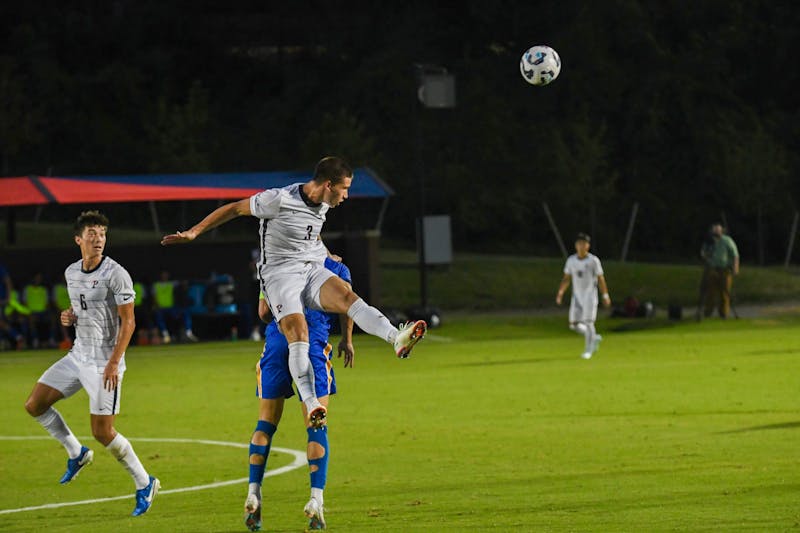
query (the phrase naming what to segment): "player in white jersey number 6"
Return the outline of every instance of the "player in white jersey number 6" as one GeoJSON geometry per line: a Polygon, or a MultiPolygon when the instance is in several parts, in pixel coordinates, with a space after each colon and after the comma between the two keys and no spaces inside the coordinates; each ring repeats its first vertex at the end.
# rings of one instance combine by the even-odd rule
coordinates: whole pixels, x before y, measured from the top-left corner
{"type": "Polygon", "coordinates": [[[122,465],[132,476],[136,487],[136,503],[132,516],[138,516],[148,511],[160,487],[159,480],[148,474],[127,439],[114,429],[114,421],[119,409],[125,361],[124,355],[135,327],[134,310],[135,293],[130,275],[119,263],[104,255],[108,219],[97,211],[86,211],[78,217],[75,224],[75,241],[81,252],[81,259],[67,267],[65,276],[71,307],[61,312],[61,325],[75,326],[76,340],[70,352],[47,369],[39,379],[25,404],[26,411],[65,447],[68,453],[67,469],[59,482],[66,484],[93,460],[93,451],[79,442],[53,404],[63,398],[69,397],[84,388],[90,400],[91,433],[122,465]]]}
{"type": "Polygon", "coordinates": [[[306,307],[337,314],[347,314],[364,331],[392,343],[397,357],[406,358],[416,343],[425,335],[427,325],[421,320],[408,322],[398,330],[375,308],[369,305],[353,292],[350,286],[323,265],[328,252],[320,237],[328,209],[336,207],[346,199],[353,177],[352,169],[342,158],[327,156],[317,163],[311,181],[266,190],[247,198],[221,206],[188,230],[162,237],[162,245],[188,243],[207,231],[240,216],[251,215],[260,219],[259,239],[260,249],[258,268],[260,282],[272,312],[288,342],[290,373],[306,405],[311,427],[320,427],[326,423],[326,411],[315,395],[313,369],[308,355],[309,347],[308,329],[303,312],[306,307]]]}

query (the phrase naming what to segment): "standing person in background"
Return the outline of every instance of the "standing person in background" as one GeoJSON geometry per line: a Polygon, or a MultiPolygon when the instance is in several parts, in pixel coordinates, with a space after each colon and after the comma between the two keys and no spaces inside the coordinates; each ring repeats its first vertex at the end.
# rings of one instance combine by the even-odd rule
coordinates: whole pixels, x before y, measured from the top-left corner
{"type": "Polygon", "coordinates": [[[133,283],[129,274],[119,263],[104,255],[108,219],[97,211],[85,211],[76,219],[74,241],[80,247],[81,258],[67,267],[64,273],[72,305],[61,313],[61,324],[75,326],[76,341],[69,353],[53,364],[41,375],[25,403],[25,409],[47,432],[64,446],[68,455],[67,468],[59,482],[63,484],[72,481],[82,469],[93,462],[93,451],[81,443],[53,405],[62,399],[70,397],[83,388],[89,399],[91,431],[96,440],[105,447],[130,474],[135,484],[135,507],[131,515],[138,516],[148,511],[160,487],[160,482],[146,471],[129,441],[115,429],[114,422],[119,409],[125,362],[125,353],[135,328],[133,283]]]}
{"type": "Polygon", "coordinates": [[[46,333],[47,342],[48,347],[55,347],[55,325],[51,311],[53,304],[51,301],[50,292],[44,283],[44,278],[41,272],[35,274],[30,283],[23,288],[23,302],[30,311],[29,319],[30,337],[30,345],[34,348],[38,348],[46,333]]]}
{"type": "Polygon", "coordinates": [[[569,315],[569,328],[585,336],[585,348],[581,357],[589,360],[598,349],[602,337],[596,333],[595,325],[598,303],[598,286],[602,295],[603,306],[609,307],[611,302],[601,263],[597,257],[589,252],[590,246],[590,236],[584,233],[579,233],[576,238],[575,245],[576,254],[571,255],[567,260],[563,272],[563,277],[556,296],[556,304],[561,305],[564,293],[572,281],[572,294],[569,315]]]}
{"type": "Polygon", "coordinates": [[[712,313],[716,303],[720,317],[726,319],[730,311],[731,305],[731,291],[733,280],[733,276],[738,275],[740,266],[738,249],[732,238],[726,234],[724,227],[721,223],[713,223],[710,228],[710,239],[702,246],[700,254],[706,265],[704,276],[703,290],[704,316],[709,317],[712,313]]]}
{"type": "Polygon", "coordinates": [[[178,290],[178,283],[170,279],[169,271],[161,271],[159,280],[153,284],[152,289],[154,304],[154,320],[162,336],[163,343],[168,344],[172,340],[167,323],[170,319],[182,319],[185,339],[194,342],[198,341],[192,330],[192,317],[181,291],[178,290]]]}
{"type": "Polygon", "coordinates": [[[53,285],[52,292],[52,298],[55,307],[54,314],[55,321],[60,325],[61,335],[61,339],[58,346],[60,350],[69,350],[72,346],[73,336],[70,330],[71,328],[61,323],[60,318],[61,311],[71,308],[71,304],[67,287],[65,282],[61,281],[53,285]]]}
{"type": "Polygon", "coordinates": [[[13,284],[8,269],[2,264],[0,264],[0,336],[3,343],[9,343],[18,349],[24,347],[24,337],[17,327],[15,327],[5,309],[11,304],[11,299],[14,292],[13,284]]]}

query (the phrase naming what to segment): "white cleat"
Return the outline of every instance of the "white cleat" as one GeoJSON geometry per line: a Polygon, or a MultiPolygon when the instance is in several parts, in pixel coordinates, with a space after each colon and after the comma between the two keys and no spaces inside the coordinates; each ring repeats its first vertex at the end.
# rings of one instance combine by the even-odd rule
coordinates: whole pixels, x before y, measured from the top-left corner
{"type": "Polygon", "coordinates": [[[408,321],[399,327],[399,331],[394,342],[394,347],[397,357],[402,358],[407,358],[416,343],[424,337],[428,326],[424,320],[408,321]]]}
{"type": "Polygon", "coordinates": [[[261,528],[261,503],[256,495],[257,494],[249,494],[245,503],[245,514],[244,518],[245,526],[251,531],[259,531],[261,528]]]}
{"type": "Polygon", "coordinates": [[[311,530],[322,530],[326,529],[326,523],[324,518],[323,507],[315,498],[311,498],[304,508],[305,516],[310,519],[308,529],[311,530]]]}
{"type": "Polygon", "coordinates": [[[585,352],[581,354],[581,357],[586,360],[591,359],[592,355],[592,353],[590,352],[585,352]]]}
{"type": "Polygon", "coordinates": [[[600,335],[598,334],[596,335],[592,345],[592,353],[596,352],[599,350],[600,344],[604,338],[600,335]]]}

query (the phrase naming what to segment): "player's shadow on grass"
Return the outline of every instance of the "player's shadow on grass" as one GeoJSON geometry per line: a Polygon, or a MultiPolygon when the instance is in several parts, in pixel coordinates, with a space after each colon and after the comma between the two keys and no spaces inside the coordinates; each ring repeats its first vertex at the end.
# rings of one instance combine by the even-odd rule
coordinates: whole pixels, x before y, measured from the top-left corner
{"type": "Polygon", "coordinates": [[[717,434],[730,434],[766,430],[791,429],[800,428],[800,421],[795,421],[791,422],[785,422],[781,423],[749,427],[732,430],[717,432],[717,434]]]}

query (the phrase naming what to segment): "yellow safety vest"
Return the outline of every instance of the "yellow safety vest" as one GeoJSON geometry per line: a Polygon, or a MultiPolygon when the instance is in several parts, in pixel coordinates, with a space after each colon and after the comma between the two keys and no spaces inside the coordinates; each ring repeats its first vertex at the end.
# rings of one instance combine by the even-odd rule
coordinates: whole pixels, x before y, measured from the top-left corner
{"type": "Polygon", "coordinates": [[[48,306],[48,297],[47,288],[41,285],[27,285],[23,290],[24,292],[26,305],[31,311],[37,313],[46,311],[48,306]]]}
{"type": "Polygon", "coordinates": [[[174,307],[174,282],[157,282],[153,284],[156,307],[161,308],[170,308],[174,307]]]}
{"type": "Polygon", "coordinates": [[[71,308],[71,301],[69,295],[68,290],[65,284],[59,283],[54,286],[54,298],[57,306],[59,310],[65,310],[71,308]]]}
{"type": "Polygon", "coordinates": [[[5,314],[9,315],[16,311],[18,313],[24,315],[31,315],[31,310],[25,306],[21,304],[18,297],[18,293],[15,289],[10,295],[9,302],[5,309],[5,314]]]}
{"type": "Polygon", "coordinates": [[[135,282],[133,286],[135,293],[135,297],[134,304],[136,308],[142,304],[144,292],[144,288],[143,284],[139,282],[135,282]]]}

